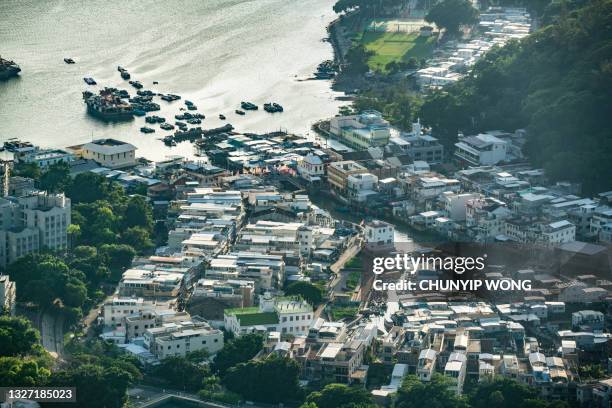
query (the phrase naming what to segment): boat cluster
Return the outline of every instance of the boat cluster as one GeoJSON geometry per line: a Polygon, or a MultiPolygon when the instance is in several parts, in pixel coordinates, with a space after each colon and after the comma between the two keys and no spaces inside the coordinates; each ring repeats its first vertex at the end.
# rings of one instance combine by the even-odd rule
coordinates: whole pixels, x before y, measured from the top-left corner
{"type": "Polygon", "coordinates": [[[330,60],[325,60],[318,65],[317,70],[314,74],[315,79],[332,79],[336,74],[337,70],[337,66],[334,61],[330,60]]]}

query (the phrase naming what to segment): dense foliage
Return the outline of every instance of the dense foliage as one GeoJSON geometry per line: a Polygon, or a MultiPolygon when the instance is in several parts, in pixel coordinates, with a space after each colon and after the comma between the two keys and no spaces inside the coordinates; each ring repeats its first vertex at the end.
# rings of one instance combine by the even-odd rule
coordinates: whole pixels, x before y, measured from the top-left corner
{"type": "Polygon", "coordinates": [[[456,84],[427,96],[419,115],[447,145],[452,145],[459,130],[469,134],[484,130],[501,129],[512,131],[519,128],[528,128],[528,139],[525,151],[535,166],[543,166],[552,178],[581,182],[587,194],[612,189],[612,141],[608,119],[612,114],[612,105],[609,96],[612,90],[612,0],[593,0],[580,8],[577,2],[568,2],[557,17],[548,16],[551,23],[519,42],[511,42],[504,47],[492,50],[479,61],[470,75],[456,84]]]}
{"type": "Polygon", "coordinates": [[[295,295],[300,296],[306,301],[312,305],[316,306],[322,302],[323,296],[320,288],[316,286],[311,283],[302,281],[298,281],[290,284],[284,292],[288,295],[295,295]]]}
{"type": "Polygon", "coordinates": [[[361,386],[356,386],[352,387],[344,384],[333,384],[326,385],[321,391],[316,391],[309,394],[301,408],[353,408],[357,407],[364,408],[372,408],[377,406],[373,403],[371,393],[361,386]]]}
{"type": "Polygon", "coordinates": [[[472,6],[472,2],[468,0],[444,0],[432,6],[425,18],[426,22],[434,23],[439,27],[445,29],[448,34],[456,34],[459,30],[460,26],[465,25],[474,25],[478,20],[478,11],[472,6]]]}
{"type": "Polygon", "coordinates": [[[218,372],[220,375],[224,375],[228,369],[238,364],[248,361],[263,349],[263,337],[258,334],[247,334],[242,336],[235,338],[224,344],[224,348],[219,352],[217,354],[214,360],[214,370],[218,372]]]}
{"type": "Polygon", "coordinates": [[[21,318],[13,318],[5,316],[0,318],[0,350],[0,356],[13,356],[26,355],[32,353],[35,349],[40,340],[39,332],[32,328],[30,323],[27,319],[21,318]]]}
{"type": "Polygon", "coordinates": [[[302,399],[302,391],[298,383],[299,367],[295,360],[272,356],[262,360],[252,360],[238,365],[229,369],[223,378],[222,382],[230,391],[238,393],[248,400],[272,403],[296,401],[302,399]]]}

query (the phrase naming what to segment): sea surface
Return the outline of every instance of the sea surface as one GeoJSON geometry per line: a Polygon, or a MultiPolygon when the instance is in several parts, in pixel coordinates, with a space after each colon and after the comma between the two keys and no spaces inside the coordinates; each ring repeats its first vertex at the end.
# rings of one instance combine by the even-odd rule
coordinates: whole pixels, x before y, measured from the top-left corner
{"type": "Polygon", "coordinates": [[[332,46],[325,41],[327,24],[334,19],[331,0],[142,0],[138,1],[64,0],[0,0],[0,56],[16,61],[22,68],[21,77],[0,83],[0,144],[13,137],[45,147],[66,147],[99,138],[111,137],[130,142],[138,147],[137,155],[156,160],[175,154],[190,156],[194,153],[191,143],[182,143],[174,148],[165,147],[159,139],[170,133],[156,127],[156,134],[141,134],[138,129],[145,124],[142,117],[126,123],[106,124],[87,115],[81,92],[86,89],[96,91],[103,86],[122,87],[135,95],[136,90],[119,77],[118,64],[125,68],[148,89],[158,92],[180,94],[184,99],[170,103],[154,98],[163,110],[153,113],[164,117],[172,124],[185,99],[192,100],[206,117],[201,126],[205,129],[217,127],[229,122],[240,132],[266,132],[280,129],[314,138],[311,123],[334,115],[343,103],[337,100],[329,81],[306,80],[321,61],[333,57],[332,46]],[[240,117],[233,112],[244,99],[260,105],[260,110],[240,117]],[[284,106],[285,113],[269,114],[263,111],[263,102],[276,101],[284,106]],[[86,86],[82,79],[91,75],[99,86],[86,86]],[[62,62],[65,57],[73,58],[77,64],[69,65],[62,62]],[[228,117],[225,122],[217,117],[221,113],[228,117]]]}

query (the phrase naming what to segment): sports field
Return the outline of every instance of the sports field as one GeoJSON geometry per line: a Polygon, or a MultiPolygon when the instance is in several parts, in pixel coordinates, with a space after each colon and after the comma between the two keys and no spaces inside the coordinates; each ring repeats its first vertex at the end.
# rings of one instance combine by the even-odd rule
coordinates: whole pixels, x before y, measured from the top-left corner
{"type": "Polygon", "coordinates": [[[417,59],[428,58],[433,52],[435,45],[435,36],[427,37],[419,36],[418,32],[409,33],[405,32],[380,32],[366,31],[360,35],[357,39],[366,49],[375,52],[367,62],[371,70],[385,71],[385,66],[392,61],[406,61],[413,57],[417,59]]]}

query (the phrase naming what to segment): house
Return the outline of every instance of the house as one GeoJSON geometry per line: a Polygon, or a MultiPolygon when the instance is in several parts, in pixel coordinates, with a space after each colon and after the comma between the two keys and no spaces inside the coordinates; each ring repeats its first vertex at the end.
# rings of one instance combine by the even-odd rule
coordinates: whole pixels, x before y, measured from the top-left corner
{"type": "Polygon", "coordinates": [[[441,196],[441,204],[448,218],[454,221],[462,221],[466,220],[466,205],[469,200],[479,199],[480,195],[476,193],[462,193],[444,192],[441,196]]]}
{"type": "Polygon", "coordinates": [[[107,139],[98,139],[86,144],[69,147],[68,149],[72,150],[83,159],[93,160],[102,166],[111,169],[116,169],[134,166],[136,165],[135,154],[137,148],[133,145],[116,139],[109,138],[107,139]]]}
{"type": "Polygon", "coordinates": [[[14,159],[16,163],[35,163],[40,169],[45,169],[54,164],[62,162],[69,164],[71,162],[75,159],[74,154],[60,149],[41,149],[36,146],[27,146],[16,149],[14,153],[14,159]]]}
{"type": "Polygon", "coordinates": [[[297,171],[299,175],[307,181],[312,182],[317,182],[321,180],[325,173],[325,168],[323,163],[320,157],[310,153],[298,160],[297,167],[297,171]]]}
{"type": "Polygon", "coordinates": [[[362,203],[367,201],[368,197],[376,194],[375,190],[378,183],[378,177],[369,173],[360,173],[358,174],[350,175],[347,179],[347,198],[352,201],[362,203]]]}
{"type": "Polygon", "coordinates": [[[458,160],[467,164],[476,166],[485,165],[493,165],[507,160],[507,142],[492,135],[488,134],[479,134],[475,136],[461,137],[455,145],[456,149],[454,154],[458,160]]]}
{"type": "Polygon", "coordinates": [[[375,220],[366,223],[365,228],[365,241],[367,246],[372,247],[374,246],[379,247],[384,246],[393,245],[394,241],[394,236],[395,230],[393,225],[379,220],[375,220]]]}

